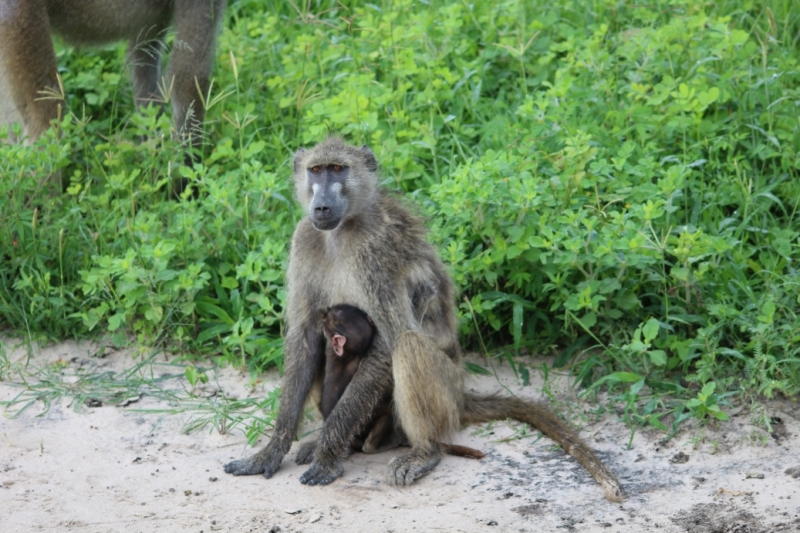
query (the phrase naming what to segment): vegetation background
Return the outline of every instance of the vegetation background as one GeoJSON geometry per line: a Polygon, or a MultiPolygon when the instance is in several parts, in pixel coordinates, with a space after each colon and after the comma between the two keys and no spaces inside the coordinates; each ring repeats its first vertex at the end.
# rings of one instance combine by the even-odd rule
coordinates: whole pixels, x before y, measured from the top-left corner
{"type": "Polygon", "coordinates": [[[733,393],[746,402],[800,392],[800,276],[798,269],[800,180],[800,10],[794,0],[508,1],[474,2],[463,0],[288,1],[232,0],[219,42],[213,87],[205,99],[208,120],[202,165],[182,166],[184,148],[172,138],[170,116],[152,108],[134,112],[123,43],[79,52],[57,42],[58,62],[66,90],[68,112],[59,126],[31,147],[0,143],[0,324],[11,334],[39,340],[110,335],[112,341],[218,358],[257,371],[282,363],[283,275],[292,228],[301,215],[291,197],[291,153],[334,132],[372,147],[381,163],[384,185],[403,192],[429,221],[431,235],[463,295],[458,301],[464,346],[508,360],[525,382],[529,371],[519,353],[554,354],[553,367],[569,367],[584,388],[610,390],[628,422],[672,431],[687,417],[726,419],[725,407],[733,393]],[[69,182],[64,195],[41,195],[41,179],[57,171],[69,182]],[[171,199],[170,181],[184,177],[191,185],[178,201],[171,199]]]}

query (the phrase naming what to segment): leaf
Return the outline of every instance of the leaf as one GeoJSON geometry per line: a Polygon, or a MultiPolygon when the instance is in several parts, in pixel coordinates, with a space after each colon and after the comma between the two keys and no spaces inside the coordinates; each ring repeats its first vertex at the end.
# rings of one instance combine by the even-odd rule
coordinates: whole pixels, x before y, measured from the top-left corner
{"type": "Polygon", "coordinates": [[[195,339],[197,343],[202,344],[211,339],[217,337],[217,336],[231,331],[231,326],[227,324],[214,324],[214,325],[205,329],[199,333],[196,339],[195,339]]]}
{"type": "Polygon", "coordinates": [[[640,380],[644,380],[644,377],[632,372],[617,372],[605,376],[600,379],[591,386],[589,390],[593,389],[597,387],[606,381],[626,383],[634,383],[640,380]]]}
{"type": "Polygon", "coordinates": [[[112,331],[116,330],[124,324],[126,320],[125,312],[118,312],[108,318],[109,330],[112,331]]]}
{"type": "Polygon", "coordinates": [[[666,364],[667,358],[666,354],[664,350],[652,350],[648,352],[652,363],[658,366],[662,366],[666,364]]]}
{"type": "Polygon", "coordinates": [[[585,315],[580,319],[581,323],[586,330],[590,329],[597,324],[597,316],[595,312],[590,312],[585,315]]]}
{"type": "Polygon", "coordinates": [[[519,365],[519,373],[522,380],[522,385],[527,387],[530,383],[530,373],[528,369],[528,368],[523,365],[519,365]]]}
{"type": "Polygon", "coordinates": [[[658,334],[659,326],[659,322],[654,318],[650,318],[644,326],[642,330],[646,343],[651,342],[658,334]]]}
{"type": "Polygon", "coordinates": [[[707,397],[711,396],[714,392],[716,387],[716,383],[713,381],[706,383],[702,388],[700,395],[707,397]]]}
{"type": "Polygon", "coordinates": [[[195,386],[197,379],[197,369],[193,366],[186,366],[185,372],[185,376],[190,385],[193,387],[195,386]]]}
{"type": "Polygon", "coordinates": [[[491,372],[479,365],[471,362],[465,361],[464,366],[466,370],[475,375],[491,375],[491,372]]]}
{"type": "Polygon", "coordinates": [[[509,259],[513,259],[517,257],[521,254],[523,250],[519,247],[515,245],[511,245],[506,252],[506,258],[509,259]]]}

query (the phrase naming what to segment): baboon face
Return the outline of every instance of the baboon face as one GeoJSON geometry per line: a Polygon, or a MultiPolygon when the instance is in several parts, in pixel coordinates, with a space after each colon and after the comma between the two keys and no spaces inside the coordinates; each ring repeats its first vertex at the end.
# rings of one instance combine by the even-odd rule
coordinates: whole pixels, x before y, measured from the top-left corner
{"type": "Polygon", "coordinates": [[[349,214],[363,212],[364,205],[373,201],[376,189],[376,180],[375,173],[377,165],[374,155],[366,146],[358,148],[347,145],[341,138],[331,137],[308,151],[301,149],[295,154],[294,167],[294,177],[297,198],[307,211],[314,228],[323,231],[335,230],[349,214]]]}
{"type": "Polygon", "coordinates": [[[319,164],[306,169],[308,185],[311,189],[312,195],[310,207],[310,215],[313,226],[319,230],[331,230],[337,227],[347,209],[347,198],[342,192],[351,169],[341,164],[319,164]]]}
{"type": "Polygon", "coordinates": [[[360,309],[349,305],[342,304],[330,308],[321,315],[324,334],[330,343],[334,353],[338,356],[363,356],[370,346],[372,342],[375,330],[374,325],[370,317],[360,309]]]}

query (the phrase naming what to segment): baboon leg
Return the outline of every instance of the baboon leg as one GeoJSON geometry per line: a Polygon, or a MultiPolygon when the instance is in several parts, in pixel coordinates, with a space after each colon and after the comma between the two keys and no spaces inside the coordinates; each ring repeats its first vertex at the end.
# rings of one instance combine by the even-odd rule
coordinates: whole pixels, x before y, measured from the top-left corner
{"type": "MultiPolygon", "coordinates": [[[[145,31],[134,41],[130,42],[128,58],[132,76],[134,97],[137,108],[153,103],[163,103],[164,96],[159,88],[161,55],[163,48],[163,33],[166,29],[155,27],[145,31]]],[[[168,92],[168,86],[163,89],[168,92]]]]}
{"type": "Polygon", "coordinates": [[[174,121],[178,129],[191,146],[199,146],[202,137],[202,125],[205,115],[205,110],[202,98],[207,96],[210,80],[210,75],[214,59],[217,21],[223,16],[226,0],[208,0],[203,8],[197,7],[197,0],[175,0],[174,15],[175,35],[172,53],[168,69],[167,84],[173,84],[172,105],[174,121]]]}
{"type": "Polygon", "coordinates": [[[49,90],[59,93],[54,49],[50,36],[49,21],[44,0],[0,0],[0,87],[3,91],[0,101],[0,125],[21,120],[23,132],[31,143],[49,127],[51,120],[59,116],[59,108],[63,106],[63,99],[46,97],[40,91],[49,90]]]}
{"type": "Polygon", "coordinates": [[[388,466],[388,483],[395,485],[408,485],[429,472],[437,465],[442,456],[441,441],[459,429],[459,420],[462,401],[463,379],[460,369],[445,353],[438,349],[430,338],[418,332],[406,331],[400,335],[393,356],[393,368],[395,409],[401,426],[412,447],[410,453],[393,459],[388,466]]]}

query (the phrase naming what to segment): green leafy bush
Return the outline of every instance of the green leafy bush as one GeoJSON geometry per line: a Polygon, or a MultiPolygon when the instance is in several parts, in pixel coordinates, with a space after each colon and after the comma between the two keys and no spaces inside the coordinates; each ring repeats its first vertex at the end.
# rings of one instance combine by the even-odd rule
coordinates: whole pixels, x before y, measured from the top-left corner
{"type": "Polygon", "coordinates": [[[291,231],[300,214],[291,202],[290,153],[335,131],[376,150],[387,187],[404,190],[430,221],[431,234],[460,289],[461,330],[468,348],[485,344],[490,351],[557,352],[556,367],[572,363],[581,383],[609,386],[628,407],[631,422],[663,427],[662,414],[722,418],[726,391],[741,390],[767,396],[800,391],[799,323],[800,293],[797,270],[800,149],[798,49],[800,14],[790,1],[662,2],[646,6],[603,0],[573,4],[519,0],[495,2],[419,1],[275,3],[241,0],[230,4],[218,49],[214,86],[205,103],[208,111],[203,163],[191,168],[182,165],[184,149],[172,137],[169,116],[152,107],[135,113],[123,64],[124,44],[93,51],[57,49],[71,114],[32,147],[0,144],[0,318],[13,330],[55,338],[92,335],[102,331],[136,335],[142,344],[163,343],[186,352],[209,351],[256,369],[282,363],[283,274],[291,231]],[[42,183],[58,172],[69,184],[62,196],[42,195],[42,183]],[[183,179],[190,185],[179,201],[170,199],[173,181],[183,179]],[[677,404],[661,400],[664,392],[678,398],[677,404]]]}

